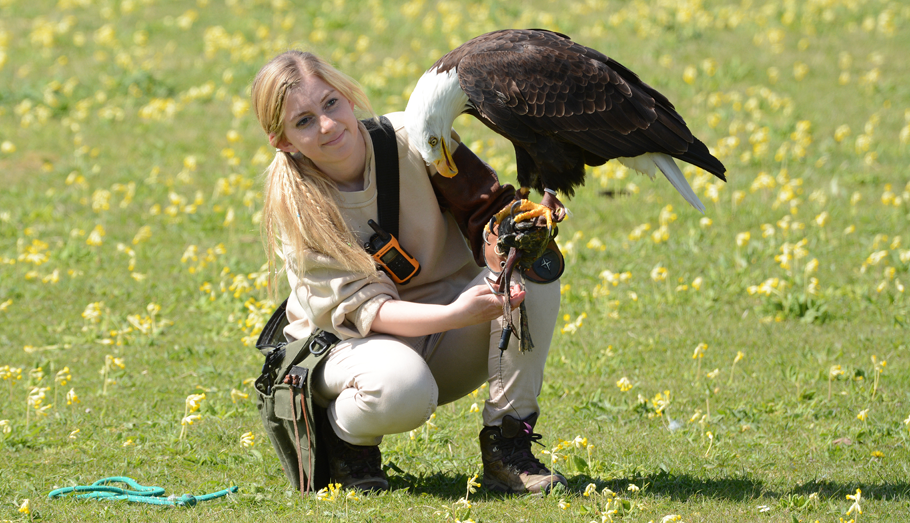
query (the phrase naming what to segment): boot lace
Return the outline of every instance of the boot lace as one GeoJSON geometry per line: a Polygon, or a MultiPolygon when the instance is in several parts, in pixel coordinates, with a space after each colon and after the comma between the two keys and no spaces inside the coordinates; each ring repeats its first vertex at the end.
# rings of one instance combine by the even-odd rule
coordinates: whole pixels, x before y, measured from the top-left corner
{"type": "Polygon", "coordinates": [[[533,474],[550,471],[533,455],[531,449],[532,442],[542,446],[538,441],[543,438],[541,434],[534,433],[527,425],[519,434],[512,438],[508,438],[500,436],[497,439],[497,445],[502,453],[504,463],[520,472],[533,474]]]}

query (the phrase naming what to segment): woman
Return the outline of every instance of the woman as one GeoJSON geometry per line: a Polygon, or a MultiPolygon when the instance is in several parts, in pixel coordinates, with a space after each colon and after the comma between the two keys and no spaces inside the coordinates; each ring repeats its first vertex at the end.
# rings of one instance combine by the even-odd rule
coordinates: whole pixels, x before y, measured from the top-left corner
{"type": "MultiPolygon", "coordinates": [[[[347,488],[382,491],[388,488],[378,447],[383,435],[408,431],[421,426],[439,405],[452,402],[489,381],[490,396],[484,408],[481,436],[485,486],[504,492],[541,492],[565,478],[548,470],[531,454],[530,445],[542,436],[534,433],[544,366],[558,312],[559,284],[527,284],[524,290],[513,289],[510,299],[513,308],[525,300],[535,350],[521,354],[515,342],[504,352],[498,351],[504,297],[493,293],[484,280],[491,272],[479,267],[461,231],[468,231],[470,245],[481,246],[476,226],[513,199],[512,186],[500,186],[491,171],[461,174],[463,182],[444,182],[409,143],[400,112],[387,115],[395,129],[400,176],[399,242],[421,265],[420,273],[405,285],[396,285],[362,247],[373,233],[367,220],[377,220],[376,179],[372,140],[354,110],[374,114],[364,93],[355,82],[311,53],[291,51],[279,55],[261,69],[252,85],[252,107],[277,154],[266,173],[263,227],[271,269],[281,257],[292,290],[288,300],[286,336],[290,341],[307,337],[315,329],[324,329],[342,339],[313,371],[314,400],[328,410],[326,437],[329,443],[331,476],[347,488]],[[451,184],[489,179],[470,188],[451,184]],[[439,201],[437,194],[449,194],[452,201],[439,201]]],[[[462,145],[458,154],[470,156],[479,169],[489,169],[462,145]]]]}

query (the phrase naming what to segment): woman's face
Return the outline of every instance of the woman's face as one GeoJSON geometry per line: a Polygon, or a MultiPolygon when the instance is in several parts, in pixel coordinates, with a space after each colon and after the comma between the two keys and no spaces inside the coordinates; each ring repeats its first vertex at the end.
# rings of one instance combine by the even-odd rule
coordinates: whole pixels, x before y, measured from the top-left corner
{"type": "Polygon", "coordinates": [[[341,190],[360,190],[362,186],[365,152],[365,145],[359,130],[358,120],[353,113],[354,104],[335,89],[317,76],[305,76],[298,87],[288,92],[285,104],[284,129],[284,139],[276,142],[274,134],[269,136],[272,145],[288,153],[300,152],[314,163],[317,168],[335,181],[341,190]]]}

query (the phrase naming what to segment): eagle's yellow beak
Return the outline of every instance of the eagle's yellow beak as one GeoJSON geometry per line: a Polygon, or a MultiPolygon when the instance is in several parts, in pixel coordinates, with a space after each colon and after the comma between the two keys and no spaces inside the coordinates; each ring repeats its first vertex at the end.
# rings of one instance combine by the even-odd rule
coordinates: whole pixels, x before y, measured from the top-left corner
{"type": "Polygon", "coordinates": [[[441,146],[443,155],[442,158],[434,163],[435,166],[440,175],[449,178],[453,177],[458,174],[458,170],[453,159],[451,154],[446,145],[446,141],[442,140],[441,146]]]}

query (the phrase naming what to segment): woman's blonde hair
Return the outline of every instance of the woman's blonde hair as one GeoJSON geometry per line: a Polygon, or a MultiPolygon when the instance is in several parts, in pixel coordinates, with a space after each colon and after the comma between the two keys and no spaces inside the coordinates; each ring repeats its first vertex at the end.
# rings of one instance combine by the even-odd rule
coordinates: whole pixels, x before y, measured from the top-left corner
{"type": "MultiPolygon", "coordinates": [[[[336,199],[337,189],[333,181],[316,168],[311,160],[298,154],[294,155],[279,151],[265,173],[264,203],[261,230],[269,261],[269,288],[274,293],[277,278],[276,257],[284,245],[290,249],[282,269],[289,265],[295,273],[300,274],[297,262],[307,250],[327,255],[336,260],[342,268],[366,275],[376,275],[376,266],[371,256],[367,254],[341,216],[336,199]]],[[[274,136],[276,143],[284,139],[285,102],[288,94],[298,86],[303,78],[314,75],[335,89],[362,111],[375,117],[368,99],[360,86],[355,81],[312,53],[297,51],[288,51],[274,58],[259,71],[252,85],[251,94],[253,109],[264,131],[274,136]]]]}

